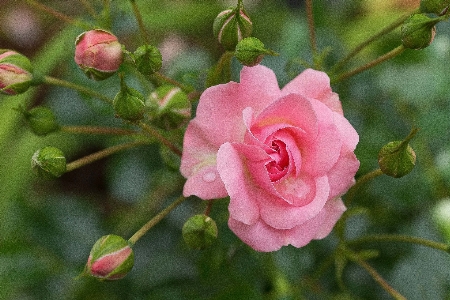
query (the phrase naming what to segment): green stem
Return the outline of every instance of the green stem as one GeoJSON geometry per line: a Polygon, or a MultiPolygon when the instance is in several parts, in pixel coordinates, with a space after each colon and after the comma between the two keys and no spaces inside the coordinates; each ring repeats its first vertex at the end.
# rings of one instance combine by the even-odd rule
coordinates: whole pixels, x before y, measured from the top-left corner
{"type": "Polygon", "coordinates": [[[166,82],[178,87],[185,92],[188,93],[192,92],[192,89],[189,87],[171,78],[170,78],[159,72],[156,72],[152,75],[156,76],[159,79],[166,82]]]}
{"type": "Polygon", "coordinates": [[[335,78],[332,79],[331,82],[333,84],[349,78],[353,76],[369,69],[376,66],[381,63],[390,59],[402,53],[406,48],[402,45],[400,45],[389,52],[366,64],[353,70],[340,75],[335,78]]]}
{"type": "Polygon", "coordinates": [[[95,19],[98,17],[96,12],[93,6],[90,1],[86,0],[81,0],[81,2],[84,7],[89,14],[89,15],[95,19]]]}
{"type": "Polygon", "coordinates": [[[91,134],[112,135],[129,135],[138,134],[138,132],[131,130],[124,129],[118,128],[105,127],[95,126],[61,126],[61,131],[74,134],[91,134]]]}
{"type": "Polygon", "coordinates": [[[398,300],[406,300],[406,298],[388,284],[378,272],[366,262],[362,259],[357,256],[352,256],[348,258],[355,262],[367,271],[376,282],[387,292],[395,299],[398,300]]]}
{"type": "Polygon", "coordinates": [[[84,30],[88,30],[92,29],[92,26],[88,24],[68,16],[53,9],[45,5],[34,0],[27,0],[27,3],[44,12],[55,17],[56,18],[68,23],[84,29],[84,30]]]}
{"type": "Polygon", "coordinates": [[[81,158],[70,163],[66,164],[66,172],[69,172],[73,170],[101,159],[111,155],[117,152],[138,146],[148,144],[148,142],[140,141],[135,141],[133,142],[127,143],[110,147],[100,151],[81,158]]]}
{"type": "Polygon", "coordinates": [[[403,24],[403,23],[410,15],[419,11],[418,9],[413,12],[405,15],[401,17],[388,26],[383,29],[358,45],[346,56],[341,60],[335,64],[335,66],[331,69],[330,73],[334,73],[340,69],[349,61],[366,47],[376,40],[392,31],[398,27],[403,24]]]}
{"type": "Polygon", "coordinates": [[[113,104],[113,100],[101,93],[97,92],[93,90],[80,85],[75,84],[71,82],[56,78],[48,76],[44,76],[43,81],[43,83],[51,85],[59,86],[69,88],[77,91],[81,93],[89,95],[93,97],[95,97],[109,104],[113,104]]]}
{"type": "Polygon", "coordinates": [[[170,149],[171,151],[180,156],[182,155],[182,151],[176,146],[159,133],[158,131],[147,124],[141,121],[140,121],[136,124],[140,127],[145,131],[152,136],[156,138],[164,145],[170,149]]]}
{"type": "Polygon", "coordinates": [[[443,243],[433,241],[422,238],[409,236],[405,235],[387,234],[380,235],[369,235],[356,239],[347,242],[348,245],[354,245],[363,243],[378,242],[399,242],[415,244],[420,245],[449,253],[450,253],[450,245],[443,243]]]}
{"type": "Polygon", "coordinates": [[[317,50],[317,46],[315,32],[315,28],[313,12],[313,1],[311,0],[306,0],[306,9],[307,17],[309,32],[309,37],[313,58],[314,66],[316,69],[320,66],[317,66],[316,62],[317,50]]]}
{"type": "Polygon", "coordinates": [[[181,196],[162,211],[155,216],[143,226],[128,240],[131,245],[133,245],[149,230],[154,226],[160,222],[161,220],[186,199],[185,197],[181,196]]]}
{"type": "Polygon", "coordinates": [[[358,189],[363,185],[373,179],[383,174],[383,173],[380,168],[370,172],[360,177],[356,182],[348,191],[345,198],[345,202],[346,206],[349,206],[355,195],[358,189]]]}
{"type": "Polygon", "coordinates": [[[150,44],[150,40],[149,35],[145,27],[142,16],[138,7],[135,0],[130,0],[132,6],[133,12],[138,23],[139,29],[141,33],[142,39],[144,40],[145,44],[150,44]]]}

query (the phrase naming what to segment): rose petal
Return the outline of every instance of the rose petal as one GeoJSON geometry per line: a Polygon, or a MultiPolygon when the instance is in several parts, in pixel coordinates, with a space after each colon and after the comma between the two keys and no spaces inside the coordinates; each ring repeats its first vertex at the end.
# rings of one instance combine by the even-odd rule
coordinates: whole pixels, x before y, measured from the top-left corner
{"type": "Polygon", "coordinates": [[[340,133],[341,138],[344,143],[347,147],[349,151],[354,151],[359,141],[359,136],[355,129],[354,128],[345,117],[336,113],[334,115],[334,122],[336,125],[340,133]]]}
{"type": "Polygon", "coordinates": [[[310,188],[315,188],[315,198],[306,205],[297,207],[279,199],[271,195],[258,195],[258,199],[260,210],[261,219],[268,224],[268,225],[277,229],[291,229],[311,219],[317,215],[323,207],[328,199],[329,191],[329,186],[327,176],[325,176],[314,178],[315,186],[310,188]]]}
{"type": "Polygon", "coordinates": [[[280,234],[280,231],[272,228],[263,222],[259,221],[251,225],[247,225],[232,218],[230,218],[228,222],[229,227],[243,242],[247,244],[255,250],[263,252],[269,252],[278,250],[285,245],[284,241],[283,234],[280,234]]]}
{"type": "Polygon", "coordinates": [[[340,196],[346,192],[355,182],[354,177],[359,167],[360,163],[353,152],[346,151],[343,146],[343,148],[341,151],[341,155],[338,161],[328,173],[328,178],[330,186],[330,198],[333,198],[337,196],[340,196]]]}

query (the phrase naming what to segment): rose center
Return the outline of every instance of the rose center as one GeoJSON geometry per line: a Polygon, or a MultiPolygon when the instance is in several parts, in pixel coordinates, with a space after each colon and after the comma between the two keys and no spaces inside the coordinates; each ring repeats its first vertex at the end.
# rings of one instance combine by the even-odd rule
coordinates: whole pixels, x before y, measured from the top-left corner
{"type": "Polygon", "coordinates": [[[286,147],[285,143],[279,140],[273,140],[271,145],[267,152],[272,159],[273,160],[266,164],[266,168],[269,174],[269,176],[272,182],[280,179],[287,173],[289,164],[289,156],[286,147]]]}

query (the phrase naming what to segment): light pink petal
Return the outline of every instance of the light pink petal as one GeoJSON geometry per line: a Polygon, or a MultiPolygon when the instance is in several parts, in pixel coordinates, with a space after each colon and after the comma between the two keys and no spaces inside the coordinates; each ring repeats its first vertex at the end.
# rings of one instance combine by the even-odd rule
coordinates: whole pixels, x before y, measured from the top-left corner
{"type": "Polygon", "coordinates": [[[286,234],[286,243],[291,244],[296,247],[302,247],[306,245],[313,239],[320,239],[324,238],[329,235],[333,228],[336,223],[342,214],[346,209],[341,199],[337,199],[329,200],[327,203],[318,215],[299,226],[287,231],[286,234]]]}
{"type": "Polygon", "coordinates": [[[279,250],[281,247],[286,245],[284,241],[283,230],[280,231],[270,227],[266,224],[260,220],[255,223],[251,225],[247,225],[236,220],[231,217],[228,222],[229,227],[243,242],[247,244],[255,250],[262,252],[269,252],[279,250]]]}
{"type": "Polygon", "coordinates": [[[334,122],[336,125],[340,133],[341,138],[344,143],[348,149],[350,151],[354,151],[359,141],[359,136],[355,129],[354,128],[345,117],[336,113],[334,115],[334,122]]]}
{"type": "Polygon", "coordinates": [[[294,206],[304,206],[308,204],[315,199],[316,189],[316,183],[315,178],[308,176],[295,176],[292,174],[282,180],[273,183],[275,188],[280,195],[290,204],[294,206]]]}
{"type": "Polygon", "coordinates": [[[260,213],[262,220],[270,226],[279,229],[291,229],[296,226],[300,225],[316,216],[322,209],[328,199],[329,191],[329,186],[327,176],[315,178],[315,186],[310,188],[315,188],[315,198],[306,205],[297,207],[290,204],[284,201],[280,201],[275,197],[271,197],[267,194],[266,197],[259,196],[258,200],[260,208],[260,213]]]}
{"type": "Polygon", "coordinates": [[[203,131],[194,123],[190,123],[185,133],[182,157],[181,161],[180,172],[187,180],[184,187],[183,194],[186,197],[191,195],[195,195],[205,200],[210,199],[222,198],[227,196],[227,193],[218,173],[217,174],[216,159],[217,150],[219,146],[211,145],[205,137],[203,131]]]}
{"type": "Polygon", "coordinates": [[[306,132],[308,136],[314,138],[317,134],[318,127],[316,114],[314,109],[310,102],[305,98],[299,95],[291,94],[280,99],[269,106],[256,117],[250,129],[252,133],[262,141],[279,129],[287,127],[297,127],[306,132]]]}
{"type": "Polygon", "coordinates": [[[311,69],[307,69],[300,74],[286,85],[282,90],[283,95],[288,95],[286,94],[293,93],[300,94],[306,97],[316,99],[320,101],[326,105],[332,110],[342,114],[342,107],[337,94],[333,93],[330,84],[330,80],[327,74],[323,72],[311,69]]]}
{"type": "MultiPolygon", "coordinates": [[[[264,167],[265,163],[268,159],[268,155],[263,150],[258,147],[241,144],[224,143],[220,148],[217,157],[217,165],[220,176],[225,185],[227,191],[230,197],[230,203],[228,208],[230,213],[230,217],[243,223],[249,225],[255,223],[259,217],[259,211],[258,198],[270,196],[268,191],[264,190],[264,185],[260,184],[264,179],[255,180],[253,170],[259,167],[264,167]]],[[[270,182],[266,173],[266,186],[270,186],[270,182]]]]}
{"type": "Polygon", "coordinates": [[[343,148],[341,151],[341,155],[338,161],[328,173],[328,179],[330,186],[330,198],[332,198],[343,195],[355,182],[354,177],[359,167],[360,163],[353,152],[346,151],[343,146],[343,148]]]}

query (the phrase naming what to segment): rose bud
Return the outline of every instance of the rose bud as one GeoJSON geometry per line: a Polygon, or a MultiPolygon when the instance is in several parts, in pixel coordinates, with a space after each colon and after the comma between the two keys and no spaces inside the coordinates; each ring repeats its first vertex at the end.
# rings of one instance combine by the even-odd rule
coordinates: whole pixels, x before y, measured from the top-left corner
{"type": "Polygon", "coordinates": [[[238,42],[244,38],[249,37],[252,31],[252,23],[250,19],[241,5],[239,5],[235,8],[230,8],[219,13],[215,19],[213,25],[213,33],[225,50],[232,51],[234,50],[238,42]]]}
{"type": "Polygon", "coordinates": [[[113,101],[113,104],[116,115],[121,118],[128,121],[137,121],[143,118],[145,107],[144,101],[144,97],[136,90],[127,86],[121,76],[121,89],[115,97],[113,101]]]}
{"type": "Polygon", "coordinates": [[[401,30],[401,34],[402,42],[403,46],[410,49],[414,49],[419,50],[425,48],[430,45],[434,38],[436,29],[435,26],[440,20],[431,18],[423,14],[412,14],[403,24],[401,30]]]}
{"type": "Polygon", "coordinates": [[[75,61],[88,77],[95,80],[103,80],[113,75],[119,68],[123,60],[122,46],[118,41],[117,37],[105,30],[96,29],[89,31],[83,33],[76,38],[75,61]]]}
{"type": "Polygon", "coordinates": [[[59,125],[56,120],[54,113],[48,108],[39,106],[27,111],[23,112],[25,118],[30,128],[33,133],[39,136],[43,136],[58,130],[59,129],[59,125]]]}
{"type": "Polygon", "coordinates": [[[423,13],[434,13],[438,15],[443,15],[447,12],[448,8],[450,5],[450,1],[448,0],[421,0],[420,5],[420,11],[423,13]]]}
{"type": "Polygon", "coordinates": [[[162,66],[162,56],[158,48],[150,45],[143,45],[138,48],[134,53],[134,58],[136,66],[139,72],[147,76],[159,71],[162,66]]]}
{"type": "Polygon", "coordinates": [[[264,48],[264,44],[258,39],[253,37],[249,37],[240,41],[237,45],[235,51],[235,56],[243,65],[251,67],[259,64],[262,60],[265,55],[279,55],[273,51],[264,48]]]}
{"type": "Polygon", "coordinates": [[[62,176],[66,171],[66,159],[63,152],[59,149],[51,146],[47,146],[38,150],[33,154],[31,164],[34,171],[40,176],[47,178],[54,178],[62,176]]]}
{"type": "Polygon", "coordinates": [[[191,116],[191,104],[187,96],[180,88],[168,85],[165,85],[157,88],[150,96],[148,101],[148,105],[151,109],[150,113],[153,121],[159,127],[166,129],[173,129],[178,127],[188,121],[191,116]]]}
{"type": "Polygon", "coordinates": [[[123,278],[130,272],[134,264],[134,253],[131,248],[129,242],[119,236],[110,234],[102,237],[95,243],[91,251],[86,265],[85,272],[86,273],[97,278],[107,280],[114,280],[123,278]]]}
{"type": "Polygon", "coordinates": [[[14,51],[10,50],[0,49],[0,92],[4,94],[10,95],[14,95],[24,93],[31,85],[33,77],[32,74],[32,67],[31,63],[28,58],[14,51]]]}
{"type": "Polygon", "coordinates": [[[416,157],[414,150],[410,147],[409,142],[413,137],[417,131],[415,128],[406,139],[402,141],[394,141],[389,143],[382,147],[378,155],[378,163],[383,173],[387,175],[395,178],[399,178],[404,176],[411,172],[415,165],[416,157]]]}
{"type": "Polygon", "coordinates": [[[195,249],[199,249],[207,247],[211,245],[216,239],[218,234],[218,230],[215,221],[208,216],[204,215],[195,215],[187,220],[183,226],[182,231],[183,238],[187,245],[191,248],[195,249]]]}

